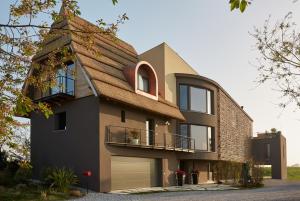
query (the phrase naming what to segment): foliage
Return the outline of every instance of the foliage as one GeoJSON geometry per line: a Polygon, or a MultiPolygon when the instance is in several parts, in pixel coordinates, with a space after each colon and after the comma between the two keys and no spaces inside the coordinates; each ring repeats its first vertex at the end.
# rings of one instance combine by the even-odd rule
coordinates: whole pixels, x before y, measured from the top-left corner
{"type": "Polygon", "coordinates": [[[248,160],[243,166],[243,177],[242,186],[245,187],[250,188],[255,187],[259,187],[263,186],[263,167],[258,163],[255,160],[251,159],[253,160],[248,160]]]}
{"type": "Polygon", "coordinates": [[[67,194],[62,193],[50,192],[44,191],[42,187],[40,186],[29,185],[26,187],[21,189],[9,188],[4,188],[1,192],[1,188],[0,191],[0,200],[11,201],[21,201],[46,200],[50,201],[55,200],[67,200],[73,198],[67,194]],[[46,195],[43,200],[42,196],[42,193],[40,192],[44,192],[46,195]]]}
{"type": "Polygon", "coordinates": [[[60,192],[67,192],[69,189],[70,185],[73,185],[78,183],[78,179],[77,177],[71,169],[63,167],[64,168],[51,168],[47,170],[48,174],[45,179],[45,180],[49,185],[50,183],[50,188],[54,188],[56,190],[60,192]]]}
{"type": "Polygon", "coordinates": [[[263,176],[266,177],[271,177],[272,175],[272,171],[271,167],[265,167],[261,168],[263,169],[263,176]]]}
{"type": "Polygon", "coordinates": [[[245,10],[247,6],[248,7],[251,3],[251,0],[230,0],[229,2],[231,11],[236,10],[234,9],[239,9],[241,13],[242,11],[242,14],[245,10]]]}
{"type": "MultiPolygon", "coordinates": [[[[300,181],[300,167],[287,167],[287,179],[290,180],[300,181]]],[[[263,170],[263,176],[265,177],[269,177],[273,176],[271,174],[271,167],[264,167],[263,170]]]]}
{"type": "Polygon", "coordinates": [[[237,184],[240,180],[241,178],[242,168],[242,164],[237,162],[229,161],[219,161],[213,165],[213,172],[215,172],[215,180],[219,182],[217,183],[221,183],[221,180],[223,180],[226,182],[228,182],[228,180],[232,180],[233,184],[237,184]]]}
{"type": "Polygon", "coordinates": [[[12,186],[14,183],[13,174],[7,169],[3,169],[5,170],[0,170],[0,186],[12,186]]]}
{"type": "Polygon", "coordinates": [[[32,168],[29,162],[25,161],[22,161],[14,160],[12,161],[6,161],[6,165],[5,168],[1,169],[0,170],[0,185],[7,186],[12,186],[21,183],[27,183],[28,179],[32,178],[31,177],[31,174],[32,168]]]}
{"type": "Polygon", "coordinates": [[[1,143],[0,150],[5,150],[7,160],[13,161],[14,160],[20,161],[27,162],[30,160],[30,145],[29,130],[29,126],[25,125],[24,126],[20,126],[18,129],[14,129],[14,135],[9,136],[6,136],[2,138],[0,138],[1,143]]]}
{"type": "Polygon", "coordinates": [[[26,162],[21,162],[19,169],[17,170],[14,176],[14,179],[16,183],[27,183],[28,179],[30,179],[32,175],[32,167],[30,163],[26,162]]]}
{"type": "MultiPolygon", "coordinates": [[[[80,15],[80,9],[76,0],[23,0],[15,1],[10,5],[9,14],[5,21],[0,21],[0,117],[0,145],[2,145],[3,139],[9,142],[14,133],[15,129],[23,124],[14,116],[25,116],[34,111],[39,111],[48,118],[53,113],[50,105],[41,102],[35,103],[28,94],[23,93],[28,86],[31,86],[37,90],[45,91],[56,84],[56,72],[58,67],[66,68],[65,62],[73,59],[73,54],[68,47],[60,47],[48,54],[46,59],[41,62],[32,62],[33,56],[42,49],[45,43],[55,37],[62,36],[72,33],[79,37],[84,38],[84,44],[82,44],[88,51],[92,51],[91,47],[94,42],[95,35],[99,33],[108,35],[114,37],[118,29],[119,25],[129,18],[125,14],[121,15],[115,23],[106,24],[102,19],[97,20],[98,31],[93,31],[87,27],[82,31],[74,28],[50,26],[53,22],[57,24],[64,19],[71,19],[80,15]],[[58,3],[62,5],[61,13],[57,11],[58,3]],[[45,19],[49,21],[40,20],[45,19]]],[[[117,4],[118,0],[112,0],[113,4],[117,4]]]]}
{"type": "Polygon", "coordinates": [[[274,25],[270,25],[270,19],[266,20],[265,25],[261,28],[255,28],[254,33],[251,34],[256,41],[256,48],[260,55],[257,59],[257,66],[259,73],[258,82],[260,85],[269,81],[274,84],[273,88],[281,94],[281,98],[279,106],[283,108],[290,104],[296,105],[296,108],[300,109],[300,37],[300,33],[296,31],[296,24],[291,21],[292,17],[292,13],[288,13],[282,20],[274,25]]]}
{"type": "Polygon", "coordinates": [[[287,170],[287,176],[288,180],[296,180],[300,181],[300,167],[288,167],[287,170]]]}
{"type": "Polygon", "coordinates": [[[7,153],[3,151],[2,152],[0,148],[0,171],[4,169],[7,165],[7,153]]]}

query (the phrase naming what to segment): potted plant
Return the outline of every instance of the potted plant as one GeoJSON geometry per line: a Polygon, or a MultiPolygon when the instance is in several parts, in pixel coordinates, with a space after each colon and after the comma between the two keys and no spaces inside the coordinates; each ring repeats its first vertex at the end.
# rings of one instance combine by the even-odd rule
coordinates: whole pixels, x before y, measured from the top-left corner
{"type": "Polygon", "coordinates": [[[179,186],[183,186],[183,185],[185,182],[185,175],[186,175],[185,171],[179,169],[179,170],[176,171],[176,175],[177,185],[179,186]]]}
{"type": "Polygon", "coordinates": [[[130,141],[131,143],[131,144],[135,145],[139,145],[140,141],[139,143],[139,132],[134,130],[135,131],[131,131],[131,132],[132,137],[130,141]]]}
{"type": "Polygon", "coordinates": [[[198,177],[199,171],[197,170],[193,170],[191,173],[192,184],[198,184],[198,177]]]}

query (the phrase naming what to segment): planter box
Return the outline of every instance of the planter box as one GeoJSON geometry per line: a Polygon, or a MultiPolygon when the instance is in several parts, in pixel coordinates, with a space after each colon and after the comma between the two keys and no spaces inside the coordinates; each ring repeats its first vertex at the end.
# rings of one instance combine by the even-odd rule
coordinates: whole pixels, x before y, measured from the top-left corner
{"type": "Polygon", "coordinates": [[[137,145],[139,145],[140,144],[139,139],[131,139],[130,142],[130,144],[137,145]]]}

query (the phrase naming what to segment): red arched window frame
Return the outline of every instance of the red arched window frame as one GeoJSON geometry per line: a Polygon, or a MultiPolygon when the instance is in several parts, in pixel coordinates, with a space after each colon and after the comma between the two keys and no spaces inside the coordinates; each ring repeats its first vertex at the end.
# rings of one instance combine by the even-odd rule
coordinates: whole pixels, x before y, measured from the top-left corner
{"type": "Polygon", "coordinates": [[[154,69],[151,65],[151,64],[145,61],[141,61],[136,65],[135,70],[135,91],[136,93],[147,97],[156,100],[158,100],[158,84],[157,75],[154,69]],[[144,76],[148,78],[149,90],[148,92],[142,91],[144,90],[139,89],[139,72],[142,72],[144,75],[146,72],[147,76],[143,75],[144,76]]]}

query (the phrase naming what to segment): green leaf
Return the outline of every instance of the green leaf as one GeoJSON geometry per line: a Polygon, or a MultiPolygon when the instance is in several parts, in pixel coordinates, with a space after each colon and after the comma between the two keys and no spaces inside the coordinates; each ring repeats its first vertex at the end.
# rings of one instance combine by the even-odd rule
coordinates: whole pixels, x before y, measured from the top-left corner
{"type": "Polygon", "coordinates": [[[230,9],[232,12],[235,8],[235,0],[230,0],[230,9]]]}
{"type": "Polygon", "coordinates": [[[235,7],[237,10],[240,6],[240,0],[236,0],[235,3],[235,7]]]}
{"type": "Polygon", "coordinates": [[[113,5],[116,5],[118,2],[118,0],[112,0],[113,5]]]}
{"type": "Polygon", "coordinates": [[[246,0],[242,0],[240,4],[240,11],[243,13],[244,12],[246,8],[248,3],[247,2],[246,0]]]}

